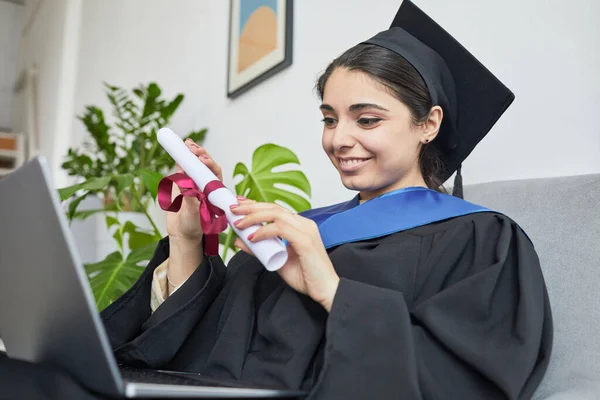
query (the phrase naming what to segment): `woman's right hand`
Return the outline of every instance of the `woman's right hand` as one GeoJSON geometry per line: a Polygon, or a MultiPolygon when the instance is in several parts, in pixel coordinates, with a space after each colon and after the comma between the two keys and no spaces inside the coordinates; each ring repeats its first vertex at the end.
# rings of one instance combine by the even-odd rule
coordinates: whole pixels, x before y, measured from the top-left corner
{"type": "MultiPolygon", "coordinates": [[[[182,206],[177,213],[171,212],[166,212],[166,229],[170,238],[175,239],[181,239],[191,242],[201,242],[203,234],[200,223],[199,208],[199,202],[196,198],[184,196],[182,206]]],[[[222,181],[222,172],[221,168],[212,158],[204,148],[199,146],[190,139],[186,139],[185,143],[192,153],[204,164],[222,181]]],[[[180,193],[179,188],[173,184],[173,198],[180,193]]],[[[183,172],[179,165],[177,165],[177,172],[183,172]]]]}

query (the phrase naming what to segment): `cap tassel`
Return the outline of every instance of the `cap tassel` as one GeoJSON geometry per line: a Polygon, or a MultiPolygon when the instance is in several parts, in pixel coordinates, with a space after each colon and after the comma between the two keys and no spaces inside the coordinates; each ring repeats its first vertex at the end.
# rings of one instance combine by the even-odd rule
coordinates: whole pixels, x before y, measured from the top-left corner
{"type": "Polygon", "coordinates": [[[463,199],[463,186],[461,170],[462,165],[459,165],[459,166],[456,173],[452,195],[459,198],[463,199]]]}

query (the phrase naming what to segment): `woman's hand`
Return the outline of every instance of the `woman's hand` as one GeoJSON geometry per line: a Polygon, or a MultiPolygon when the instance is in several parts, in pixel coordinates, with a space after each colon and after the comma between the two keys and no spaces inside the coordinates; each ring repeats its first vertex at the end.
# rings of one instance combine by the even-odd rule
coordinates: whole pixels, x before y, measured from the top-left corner
{"type": "MultiPolygon", "coordinates": [[[[167,276],[169,284],[169,292],[187,280],[202,262],[204,257],[202,245],[203,232],[201,226],[199,212],[199,202],[196,198],[184,197],[181,208],[178,212],[166,212],[166,227],[169,238],[169,264],[167,276]]],[[[188,139],[185,143],[192,153],[202,162],[222,181],[222,175],[221,168],[203,148],[195,144],[192,140],[188,139]]],[[[173,184],[173,198],[181,192],[177,186],[173,184]]],[[[183,172],[178,164],[177,171],[183,172]]]]}
{"type": "MultiPolygon", "coordinates": [[[[200,223],[199,208],[199,202],[196,198],[184,196],[182,206],[177,213],[171,212],[166,212],[166,227],[169,237],[185,239],[191,241],[201,242],[203,234],[200,223]]],[[[222,172],[221,168],[212,158],[205,149],[194,143],[191,139],[187,139],[185,143],[192,153],[216,175],[222,181],[222,172]]],[[[173,197],[180,193],[179,188],[173,184],[173,197]]],[[[183,172],[179,165],[177,165],[177,172],[183,172]]]]}
{"type": "MultiPolygon", "coordinates": [[[[339,278],[324,247],[316,224],[311,220],[293,213],[277,204],[269,203],[259,203],[249,200],[240,200],[238,205],[232,207],[232,213],[239,215],[245,215],[245,217],[237,221],[236,226],[243,229],[256,224],[268,223],[256,231],[248,240],[255,242],[268,238],[279,237],[288,241],[288,260],[278,272],[287,284],[297,291],[307,295],[320,304],[329,312],[339,283],[339,278]]],[[[235,242],[236,246],[246,252],[252,253],[239,237],[235,242]]]]}

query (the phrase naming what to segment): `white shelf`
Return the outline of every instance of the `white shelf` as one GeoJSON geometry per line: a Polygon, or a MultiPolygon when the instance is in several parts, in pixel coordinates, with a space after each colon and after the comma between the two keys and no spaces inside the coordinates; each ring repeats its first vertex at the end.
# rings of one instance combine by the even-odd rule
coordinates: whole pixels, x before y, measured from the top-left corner
{"type": "Polygon", "coordinates": [[[7,175],[12,172],[14,171],[14,169],[2,168],[0,168],[0,177],[7,175]]]}
{"type": "Polygon", "coordinates": [[[0,177],[6,176],[18,168],[24,163],[25,159],[25,148],[24,150],[25,139],[23,134],[18,133],[0,132],[0,139],[14,139],[14,142],[16,149],[10,149],[0,148],[0,160],[4,161],[9,160],[9,168],[4,168],[0,167],[0,177]]]}
{"type": "Polygon", "coordinates": [[[0,149],[0,157],[7,158],[15,158],[15,159],[20,157],[20,154],[18,150],[12,150],[0,149]]]}

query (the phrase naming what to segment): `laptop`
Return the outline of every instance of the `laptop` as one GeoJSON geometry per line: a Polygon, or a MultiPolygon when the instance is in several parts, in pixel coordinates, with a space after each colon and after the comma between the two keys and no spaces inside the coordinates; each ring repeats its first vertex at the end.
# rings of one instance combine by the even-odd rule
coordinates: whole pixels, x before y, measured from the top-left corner
{"type": "Polygon", "coordinates": [[[119,367],[111,349],[107,335],[96,307],[92,291],[56,190],[52,183],[47,159],[40,155],[0,180],[0,335],[6,347],[7,355],[11,358],[37,363],[46,363],[56,365],[67,371],[90,391],[109,397],[148,398],[299,398],[307,396],[306,392],[244,385],[238,382],[214,379],[197,374],[172,371],[141,370],[119,367]]]}

